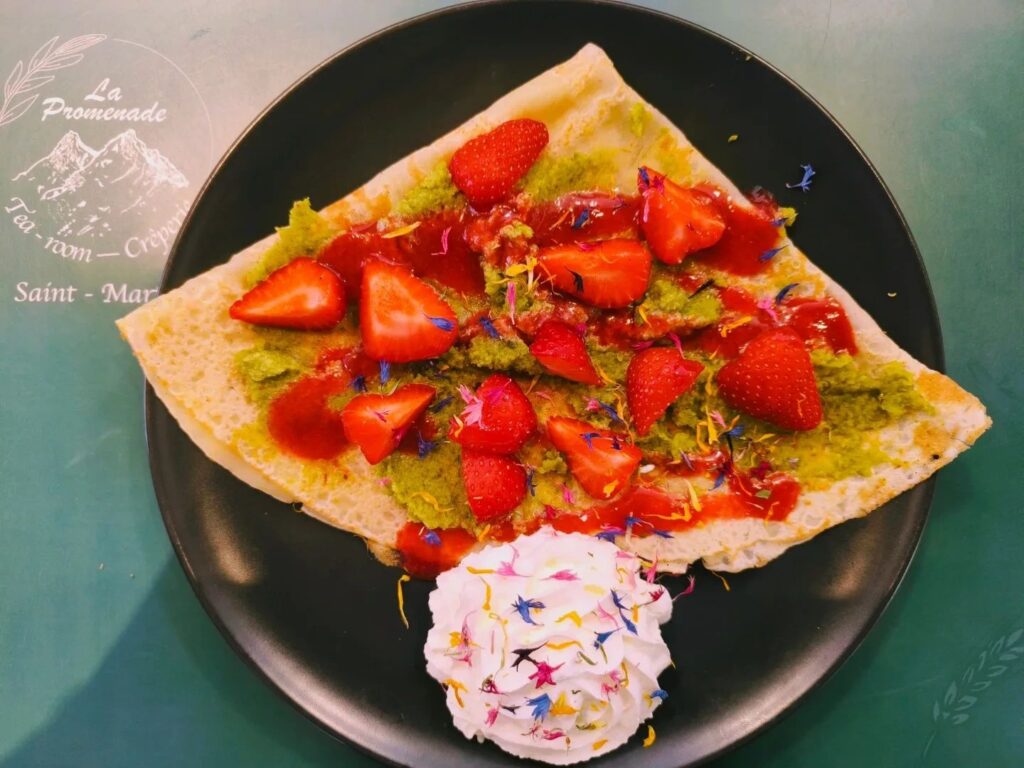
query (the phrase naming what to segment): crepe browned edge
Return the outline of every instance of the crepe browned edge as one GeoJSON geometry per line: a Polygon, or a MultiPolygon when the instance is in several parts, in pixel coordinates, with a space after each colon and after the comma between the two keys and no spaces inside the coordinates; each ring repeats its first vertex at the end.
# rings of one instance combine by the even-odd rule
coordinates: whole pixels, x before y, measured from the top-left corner
{"type": "MultiPolygon", "coordinates": [[[[409,519],[359,453],[347,452],[335,462],[306,462],[277,451],[260,430],[260,409],[248,399],[232,363],[237,353],[259,342],[251,327],[228,319],[227,306],[245,291],[244,275],[274,239],[272,235],[117,322],[161,401],[205,454],[246,482],[284,501],[300,501],[304,511],[320,520],[362,536],[380,559],[394,563],[393,543],[398,529],[409,519]]],[[[853,326],[861,356],[872,362],[900,361],[917,376],[918,386],[934,407],[934,413],[915,413],[879,431],[878,438],[893,460],[876,468],[869,477],[851,477],[801,494],[796,510],[785,521],[715,520],[676,534],[672,538],[624,536],[617,543],[659,563],[659,569],[678,573],[699,559],[715,570],[734,571],[761,565],[834,524],[866,514],[921,481],[966,449],[991,424],[981,403],[946,376],[928,369],[896,346],[847,293],[807,259],[789,239],[782,240],[788,247],[777,255],[764,275],[738,281],[756,296],[772,296],[785,284],[799,283],[797,294],[831,293],[844,306],[853,326]]],[[[566,62],[539,75],[438,140],[390,166],[360,188],[321,211],[336,228],[388,216],[405,194],[466,140],[510,119],[524,116],[544,121],[551,135],[546,155],[609,153],[614,160],[614,187],[632,190],[638,165],[671,166],[670,177],[683,184],[712,183],[741,203],[750,205],[740,191],[687,141],[683,133],[623,81],[603,51],[591,43],[566,62]]],[[[357,330],[348,328],[329,335],[338,345],[357,341],[357,330]]],[[[663,485],[670,493],[683,491],[669,479],[663,485]]]]}

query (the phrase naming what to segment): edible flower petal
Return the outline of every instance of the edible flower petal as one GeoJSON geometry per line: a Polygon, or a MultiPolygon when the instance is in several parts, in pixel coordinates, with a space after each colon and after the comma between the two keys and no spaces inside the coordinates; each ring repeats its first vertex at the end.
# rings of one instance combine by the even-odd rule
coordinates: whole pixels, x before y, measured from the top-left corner
{"type": "Polygon", "coordinates": [[[648,748],[652,746],[655,742],[656,738],[656,733],[654,727],[648,724],[648,732],[646,738],[643,740],[642,744],[644,748],[648,748]]]}
{"type": "Polygon", "coordinates": [[[614,407],[595,398],[590,398],[587,403],[586,408],[588,412],[604,411],[613,421],[624,423],[622,418],[614,407]]]}
{"type": "Polygon", "coordinates": [[[776,256],[781,251],[788,247],[786,244],[781,246],[764,251],[757,259],[761,262],[765,262],[770,260],[776,256]]]}
{"type": "MultiPolygon", "coordinates": [[[[497,575],[508,577],[523,577],[525,574],[518,573],[515,569],[515,564],[519,554],[518,550],[512,545],[513,555],[511,561],[502,561],[496,571],[497,575]]],[[[544,607],[541,603],[537,607],[544,607]]]]}
{"type": "Polygon", "coordinates": [[[449,238],[452,227],[448,226],[442,231],[441,242],[441,250],[431,255],[437,255],[442,256],[447,255],[449,248],[449,238]]]}
{"type": "Polygon", "coordinates": [[[758,299],[756,303],[757,308],[765,312],[774,323],[778,323],[778,316],[775,310],[775,305],[770,297],[763,297],[758,299]]]}
{"type": "Polygon", "coordinates": [[[433,530],[429,528],[425,528],[421,534],[421,538],[430,546],[441,546],[441,540],[438,534],[433,530]]]}
{"type": "Polygon", "coordinates": [[[544,684],[556,685],[552,675],[556,671],[565,664],[563,663],[553,667],[547,663],[542,661],[536,664],[536,669],[533,674],[529,675],[528,679],[535,681],[535,688],[541,688],[544,684]]]}
{"type": "Polygon", "coordinates": [[[509,282],[506,291],[506,301],[509,308],[509,313],[510,321],[515,324],[516,287],[514,282],[509,282]]]}
{"type": "Polygon", "coordinates": [[[571,505],[575,505],[575,496],[572,490],[564,483],[561,484],[562,490],[562,495],[563,499],[567,504],[571,505]]]}
{"type": "Polygon", "coordinates": [[[447,396],[428,406],[428,411],[435,413],[439,412],[451,404],[454,398],[451,396],[447,396]]]}
{"type": "Polygon", "coordinates": [[[479,321],[480,325],[490,338],[499,338],[499,334],[490,318],[482,317],[479,321]]]}
{"type": "Polygon", "coordinates": [[[464,384],[460,384],[458,389],[459,393],[466,405],[461,415],[466,425],[482,424],[482,415],[483,401],[464,384]]]}
{"type": "Polygon", "coordinates": [[[410,575],[402,573],[397,582],[397,599],[399,612],[402,622],[407,630],[410,626],[404,610],[404,602],[403,583],[410,581],[410,575]]]}
{"type": "Polygon", "coordinates": [[[527,703],[532,709],[532,715],[535,720],[543,720],[549,713],[552,703],[550,698],[546,693],[531,699],[527,699],[527,703]]]}
{"type": "Polygon", "coordinates": [[[384,239],[391,239],[400,237],[409,234],[415,230],[422,224],[419,220],[408,225],[403,226],[385,233],[380,236],[384,239]]]}
{"type": "Polygon", "coordinates": [[[615,629],[603,632],[595,632],[596,637],[593,646],[595,648],[601,648],[611,635],[621,630],[621,627],[616,627],[615,629]]]}
{"type": "Polygon", "coordinates": [[[420,459],[422,459],[429,455],[437,446],[437,442],[428,440],[424,438],[421,432],[417,431],[417,454],[420,459]]]}
{"type": "Polygon", "coordinates": [[[528,661],[536,666],[537,662],[532,658],[531,654],[536,651],[544,647],[543,644],[535,647],[515,649],[511,652],[516,656],[516,661],[512,663],[511,668],[514,669],[518,669],[519,665],[524,661],[528,661]]]}
{"type": "Polygon", "coordinates": [[[775,304],[779,305],[794,288],[797,287],[798,283],[790,283],[783,287],[778,293],[775,298],[775,304]]]}
{"type": "Polygon", "coordinates": [[[579,273],[572,270],[568,270],[572,277],[574,286],[574,290],[578,293],[582,293],[584,290],[584,283],[583,276],[579,273]]]}
{"type": "Polygon", "coordinates": [[[691,574],[688,577],[688,586],[682,591],[676,595],[672,599],[673,601],[681,597],[688,596],[694,591],[695,587],[695,576],[691,574]]]}
{"type": "Polygon", "coordinates": [[[446,318],[444,318],[426,315],[427,319],[438,328],[443,331],[448,332],[452,331],[454,328],[454,323],[446,318]]]}
{"type": "Polygon", "coordinates": [[[793,189],[799,188],[806,193],[811,188],[811,179],[817,174],[809,163],[800,165],[803,171],[803,175],[800,181],[795,183],[785,183],[786,188],[793,189]]]}
{"type": "Polygon", "coordinates": [[[538,626],[531,616],[529,611],[542,609],[546,606],[541,602],[536,600],[526,599],[519,595],[516,602],[512,605],[513,609],[517,611],[524,622],[538,626]]]}
{"type": "Polygon", "coordinates": [[[715,285],[715,281],[712,279],[708,279],[699,286],[694,292],[690,294],[690,299],[696,296],[702,292],[715,285]]]}
{"type": "Polygon", "coordinates": [[[536,491],[535,468],[529,467],[526,472],[526,483],[529,494],[534,497],[536,496],[536,491]]]}
{"type": "Polygon", "coordinates": [[[590,208],[585,208],[577,216],[572,225],[572,230],[578,230],[582,228],[590,218],[590,208]]]}
{"type": "Polygon", "coordinates": [[[712,490],[716,490],[721,487],[727,477],[727,473],[725,469],[720,469],[712,487],[712,490]]]}

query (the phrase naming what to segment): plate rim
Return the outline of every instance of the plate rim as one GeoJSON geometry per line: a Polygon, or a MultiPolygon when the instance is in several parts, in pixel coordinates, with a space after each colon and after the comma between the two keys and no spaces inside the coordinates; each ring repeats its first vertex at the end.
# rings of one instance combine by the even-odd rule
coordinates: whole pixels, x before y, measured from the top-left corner
{"type": "MultiPolygon", "coordinates": [[[[210,170],[183,219],[161,272],[159,295],[166,293],[182,239],[190,227],[200,204],[221,170],[262,120],[308,80],[333,63],[389,34],[433,19],[483,7],[522,5],[578,5],[584,7],[611,7],[628,12],[651,16],[662,22],[685,27],[725,45],[767,69],[823,114],[854,150],[884,194],[907,240],[923,280],[928,322],[934,330],[934,370],[944,373],[946,368],[942,328],[932,285],[922,254],[908,222],[893,193],[866,153],[842,124],[814,95],[769,61],[726,36],[681,16],[620,0],[469,0],[402,19],[372,32],[329,55],[299,76],[263,107],[239,133],[210,170]]],[[[340,733],[298,701],[255,660],[221,618],[196,573],[169,511],[168,493],[161,478],[155,434],[157,418],[166,411],[149,382],[145,381],[143,396],[144,433],[151,479],[162,522],[178,561],[196,598],[228,646],[274,693],[332,738],[383,764],[407,768],[407,764],[396,761],[369,748],[354,735],[340,733]]],[[[792,713],[813,692],[821,687],[853,656],[887,610],[915,558],[931,513],[937,477],[934,473],[916,487],[923,491],[920,519],[913,531],[913,543],[884,595],[858,631],[825,670],[810,686],[772,716],[763,720],[741,736],[686,766],[704,765],[750,741],[792,713]]]]}

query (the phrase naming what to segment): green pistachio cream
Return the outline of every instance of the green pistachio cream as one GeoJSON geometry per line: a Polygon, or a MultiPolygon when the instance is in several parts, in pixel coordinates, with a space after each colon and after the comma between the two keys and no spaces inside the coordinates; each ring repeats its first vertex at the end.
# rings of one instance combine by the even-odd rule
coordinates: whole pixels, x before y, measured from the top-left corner
{"type": "MultiPolygon", "coordinates": [[[[813,346],[811,357],[824,415],[816,429],[791,433],[732,409],[717,392],[714,376],[726,361],[682,340],[687,355],[705,366],[694,386],[670,405],[646,436],[638,437],[631,428],[626,395],[627,369],[635,353],[630,338],[611,339],[596,332],[603,312],[576,304],[576,317],[586,317],[585,347],[603,383],[594,387],[550,375],[529,350],[530,339],[539,322],[564,308],[568,299],[554,292],[536,269],[537,234],[522,213],[533,202],[552,201],[569,192],[604,190],[615,195],[616,155],[610,150],[589,153],[543,154],[517,185],[519,217],[504,220],[491,231],[492,243],[482,260],[485,289],[481,296],[461,296],[434,282],[453,307],[461,330],[459,341],[436,360],[392,366],[387,385],[368,377],[369,392],[388,392],[408,382],[429,384],[437,390],[432,418],[438,433],[417,452],[396,451],[375,466],[387,489],[413,520],[431,529],[481,529],[468,508],[458,445],[446,439],[449,423],[465,409],[458,387],[473,389],[494,372],[510,375],[528,395],[537,413],[541,435],[534,436],[516,456],[529,472],[529,492],[513,519],[529,518],[551,507],[564,509],[575,496],[579,510],[593,503],[575,482],[564,457],[542,437],[544,420],[553,414],[571,415],[602,429],[613,428],[635,442],[648,462],[663,464],[724,447],[720,429],[707,425],[712,417],[744,426],[730,446],[733,463],[740,470],[751,470],[765,462],[797,479],[804,488],[824,487],[843,478],[867,474],[890,460],[877,436],[880,430],[912,414],[931,411],[912,374],[899,362],[879,364],[864,355],[835,353],[825,345],[813,346]]],[[[256,342],[233,358],[238,383],[264,416],[271,401],[303,377],[316,375],[316,357],[335,340],[322,334],[254,328],[256,342]]],[[[716,273],[714,288],[693,294],[681,278],[705,278],[691,259],[671,266],[655,261],[647,291],[625,314],[634,324],[661,323],[667,327],[714,331],[744,318],[725,310],[719,296],[729,277],[716,273]]],[[[314,255],[338,232],[303,199],[293,204],[287,225],[278,228],[278,238],[245,279],[251,286],[294,258],[314,255]]],[[[444,211],[471,211],[444,163],[437,164],[395,204],[392,215],[377,224],[380,230],[397,228],[444,211]]],[[[669,151],[670,137],[652,135],[647,112],[640,106],[627,115],[632,136],[653,136],[653,152],[669,151]]],[[[329,407],[341,409],[357,395],[355,391],[332,398],[329,407]]],[[[354,310],[345,321],[353,339],[358,332],[354,310]]]]}

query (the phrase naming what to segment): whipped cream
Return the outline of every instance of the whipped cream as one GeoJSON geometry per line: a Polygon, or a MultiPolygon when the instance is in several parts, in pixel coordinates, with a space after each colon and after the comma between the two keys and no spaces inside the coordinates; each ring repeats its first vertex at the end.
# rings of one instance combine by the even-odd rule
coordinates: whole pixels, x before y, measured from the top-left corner
{"type": "Polygon", "coordinates": [[[467,738],[490,739],[510,754],[563,766],[601,755],[623,745],[666,696],[656,678],[670,663],[670,653],[662,638],[659,625],[670,618],[673,604],[665,589],[642,578],[639,558],[597,538],[545,529],[468,555],[459,566],[441,574],[428,600],[434,621],[425,646],[428,673],[446,687],[446,699],[456,726],[467,738]]]}

